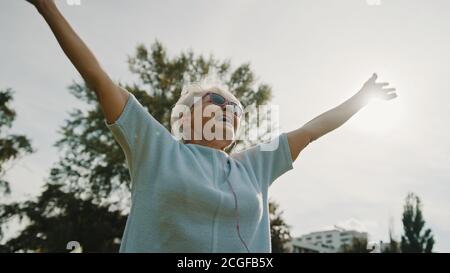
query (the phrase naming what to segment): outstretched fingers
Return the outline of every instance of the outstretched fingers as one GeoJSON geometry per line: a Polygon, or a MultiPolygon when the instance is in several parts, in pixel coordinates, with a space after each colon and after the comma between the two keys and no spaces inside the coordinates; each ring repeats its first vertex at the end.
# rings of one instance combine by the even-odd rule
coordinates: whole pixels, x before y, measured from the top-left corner
{"type": "Polygon", "coordinates": [[[381,98],[385,100],[389,100],[393,99],[397,97],[396,90],[396,88],[395,88],[389,87],[391,88],[381,88],[381,93],[382,91],[381,98]]]}
{"type": "Polygon", "coordinates": [[[380,83],[375,83],[375,85],[382,88],[387,86],[390,84],[387,82],[382,82],[380,83]]]}
{"type": "Polygon", "coordinates": [[[398,95],[394,92],[390,93],[385,93],[382,95],[382,99],[387,100],[391,100],[397,97],[398,95]]]}
{"type": "Polygon", "coordinates": [[[382,82],[378,83],[375,83],[375,86],[379,88],[380,92],[380,97],[385,100],[389,100],[393,99],[397,97],[396,90],[396,88],[390,87],[388,82],[382,82]]]}

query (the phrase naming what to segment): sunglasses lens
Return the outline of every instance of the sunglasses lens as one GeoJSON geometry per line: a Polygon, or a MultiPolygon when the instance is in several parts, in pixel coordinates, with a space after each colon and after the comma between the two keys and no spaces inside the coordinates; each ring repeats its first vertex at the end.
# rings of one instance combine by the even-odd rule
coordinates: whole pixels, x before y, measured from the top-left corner
{"type": "MultiPolygon", "coordinates": [[[[222,96],[218,94],[214,93],[210,93],[209,95],[212,103],[216,105],[222,106],[223,105],[227,102],[226,99],[222,96]]],[[[228,102],[227,104],[232,106],[234,114],[235,114],[239,117],[241,116],[243,111],[242,110],[240,106],[233,102],[228,102]]]]}
{"type": "Polygon", "coordinates": [[[225,102],[225,98],[218,94],[212,93],[211,92],[210,97],[212,102],[217,105],[223,105],[225,102]]]}

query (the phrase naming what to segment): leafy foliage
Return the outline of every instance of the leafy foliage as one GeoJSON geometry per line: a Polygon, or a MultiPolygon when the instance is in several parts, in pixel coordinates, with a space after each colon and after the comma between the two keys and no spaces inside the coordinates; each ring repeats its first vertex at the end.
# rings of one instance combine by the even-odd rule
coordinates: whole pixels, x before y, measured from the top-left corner
{"type": "Polygon", "coordinates": [[[407,197],[405,202],[403,216],[402,220],[404,229],[404,234],[401,239],[401,251],[404,253],[431,253],[435,242],[432,234],[431,229],[423,230],[425,226],[425,220],[423,219],[421,202],[419,197],[412,193],[409,193],[407,197]]]}
{"type": "MultiPolygon", "coordinates": [[[[10,88],[5,90],[0,90],[0,193],[7,194],[11,193],[10,192],[9,182],[3,179],[8,169],[8,164],[12,164],[25,155],[33,152],[30,142],[30,140],[23,135],[11,134],[8,133],[8,129],[10,129],[16,117],[16,112],[11,108],[10,103],[12,100],[13,92],[10,88]]],[[[1,232],[0,234],[0,240],[1,238],[1,232]]]]}
{"type": "Polygon", "coordinates": [[[289,249],[287,247],[287,243],[291,241],[292,238],[289,231],[290,227],[284,220],[282,217],[283,212],[279,210],[279,206],[276,202],[272,200],[269,204],[270,224],[271,229],[271,233],[272,253],[282,253],[289,252],[289,249]]]}

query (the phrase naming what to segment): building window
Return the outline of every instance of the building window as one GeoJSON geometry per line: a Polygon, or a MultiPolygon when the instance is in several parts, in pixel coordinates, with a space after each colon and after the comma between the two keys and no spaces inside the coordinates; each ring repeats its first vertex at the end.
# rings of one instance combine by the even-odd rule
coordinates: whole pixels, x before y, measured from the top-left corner
{"type": "Polygon", "coordinates": [[[332,242],[332,240],[327,240],[326,242],[327,244],[331,244],[332,242]]]}
{"type": "Polygon", "coordinates": [[[311,237],[307,237],[306,240],[311,240],[312,238],[311,237]]]}
{"type": "Polygon", "coordinates": [[[316,236],[316,239],[322,239],[322,236],[316,236]]]}
{"type": "Polygon", "coordinates": [[[327,238],[331,238],[332,236],[332,234],[327,234],[326,236],[327,238]]]}

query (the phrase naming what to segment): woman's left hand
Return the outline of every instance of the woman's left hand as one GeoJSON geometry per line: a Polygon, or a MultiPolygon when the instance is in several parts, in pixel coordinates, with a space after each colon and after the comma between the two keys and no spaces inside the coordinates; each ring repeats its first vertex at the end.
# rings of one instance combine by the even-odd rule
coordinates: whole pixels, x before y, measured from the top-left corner
{"type": "Polygon", "coordinates": [[[384,100],[389,100],[393,99],[397,97],[396,90],[395,88],[388,87],[390,83],[384,82],[376,82],[378,76],[375,72],[370,79],[366,81],[361,89],[358,93],[357,96],[358,96],[367,103],[371,98],[376,98],[384,100]]]}

